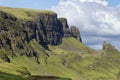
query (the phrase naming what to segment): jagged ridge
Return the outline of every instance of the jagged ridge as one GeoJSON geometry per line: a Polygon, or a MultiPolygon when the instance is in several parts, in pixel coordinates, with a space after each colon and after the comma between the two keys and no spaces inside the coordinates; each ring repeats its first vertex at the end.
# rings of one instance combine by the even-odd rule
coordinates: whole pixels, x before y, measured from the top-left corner
{"type": "MultiPolygon", "coordinates": [[[[14,56],[17,54],[15,53],[19,53],[19,55],[27,55],[29,57],[35,57],[36,62],[38,62],[39,63],[36,51],[34,50],[30,47],[27,46],[29,46],[29,42],[34,39],[35,40],[41,45],[45,48],[48,49],[47,45],[49,44],[53,45],[57,45],[62,43],[62,38],[65,37],[73,37],[77,39],[81,42],[82,42],[81,40],[80,33],[79,29],[74,26],[75,27],[71,27],[71,31],[67,23],[67,19],[63,18],[58,19],[56,13],[49,11],[36,11],[32,10],[33,12],[33,13],[28,9],[19,9],[9,8],[1,7],[0,12],[0,30],[1,28],[0,35],[0,49],[1,47],[2,51],[7,50],[9,51],[9,55],[14,56]],[[26,15],[28,15],[25,17],[29,17],[33,19],[31,20],[23,20],[17,16],[16,15],[22,12],[26,15]],[[14,13],[16,10],[21,12],[17,12],[15,16],[14,13]],[[14,10],[12,13],[11,10],[14,10]]],[[[4,60],[8,61],[7,56],[4,60]]]]}
{"type": "MultiPolygon", "coordinates": [[[[58,19],[56,13],[49,11],[45,12],[33,11],[35,10],[22,9],[6,8],[6,10],[4,6],[4,10],[0,10],[0,30],[1,28],[0,35],[0,71],[4,72],[7,73],[14,74],[12,79],[14,79],[16,73],[21,76],[28,75],[52,76],[65,77],[65,79],[72,80],[70,79],[77,80],[100,80],[98,79],[107,80],[115,80],[120,77],[119,76],[118,71],[119,73],[120,64],[119,66],[120,61],[120,57],[119,53],[111,44],[104,42],[103,45],[103,50],[97,51],[94,50],[88,47],[83,44],[80,35],[80,31],[74,26],[73,25],[70,29],[67,23],[67,19],[63,18],[58,19]],[[10,62],[6,64],[7,63],[5,61],[10,62]],[[13,12],[11,11],[8,10],[13,10],[13,12]]],[[[2,75],[8,75],[3,73],[2,73],[2,75]]],[[[61,80],[65,80],[63,79],[61,78],[61,80]]],[[[1,76],[1,72],[0,73],[1,76]]]]}

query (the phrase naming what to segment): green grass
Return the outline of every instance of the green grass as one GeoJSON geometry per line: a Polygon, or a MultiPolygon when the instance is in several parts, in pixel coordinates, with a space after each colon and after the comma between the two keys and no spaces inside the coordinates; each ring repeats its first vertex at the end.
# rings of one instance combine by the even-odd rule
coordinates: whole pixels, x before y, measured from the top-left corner
{"type": "Polygon", "coordinates": [[[0,80],[29,80],[31,79],[27,79],[20,76],[10,74],[6,73],[0,72],[0,80]]]}
{"type": "Polygon", "coordinates": [[[21,56],[17,55],[17,57],[11,58],[11,62],[10,64],[6,63],[4,64],[0,64],[2,67],[5,66],[7,67],[3,67],[7,69],[6,71],[5,70],[1,68],[0,71],[2,71],[12,74],[17,74],[16,70],[19,70],[21,67],[22,66],[26,68],[32,74],[30,75],[50,76],[54,76],[70,78],[73,80],[116,80],[117,76],[117,74],[120,70],[120,64],[119,66],[120,60],[120,56],[118,52],[116,51],[96,51],[88,47],[81,43],[77,40],[73,38],[63,38],[62,43],[62,44],[55,46],[48,45],[49,49],[50,50],[47,50],[45,49],[34,40],[30,42],[28,46],[30,46],[38,53],[39,57],[40,64],[36,63],[34,59],[34,58],[23,56],[21,56]],[[68,66],[63,65],[62,62],[65,61],[68,63],[68,66]],[[46,54],[44,53],[45,52],[50,55],[46,59],[46,54]],[[44,52],[41,50],[42,49],[44,49],[44,52]],[[8,70],[9,68],[9,71],[7,71],[8,70]],[[12,67],[9,67],[10,66],[12,67]]]}
{"type": "Polygon", "coordinates": [[[0,71],[6,73],[10,74],[19,75],[24,77],[29,75],[30,73],[24,66],[20,66],[10,63],[6,63],[8,62],[1,61],[0,66],[0,71]]]}
{"type": "MultiPolygon", "coordinates": [[[[28,57],[24,55],[22,56],[18,55],[17,51],[19,51],[19,48],[16,48],[14,42],[10,42],[12,43],[12,47],[15,49],[14,52],[16,55],[15,57],[11,57],[12,51],[2,48],[0,50],[0,56],[4,55],[2,54],[7,54],[8,58],[10,58],[10,63],[6,63],[6,62],[1,60],[2,58],[0,60],[0,80],[27,80],[24,78],[29,77],[29,74],[31,74],[31,76],[57,76],[61,78],[60,80],[65,80],[67,79],[65,78],[69,78],[73,80],[116,80],[118,72],[120,71],[120,54],[113,46],[109,44],[108,47],[109,50],[103,50],[97,51],[90,48],[86,46],[82,43],[74,38],[70,37],[71,38],[63,38],[62,40],[62,44],[56,46],[48,45],[48,50],[44,49],[37,41],[33,40],[30,41],[30,43],[24,45],[25,47],[24,51],[26,52],[27,48],[31,49],[37,52],[40,63],[41,64],[36,63],[35,61],[35,57],[28,57]]],[[[57,15],[54,12],[45,10],[34,10],[30,9],[14,8],[4,7],[0,7],[0,11],[8,14],[15,17],[20,20],[32,20],[39,15],[40,16],[41,14],[48,15],[57,15]]],[[[23,28],[17,27],[15,28],[19,30],[20,29],[25,29],[23,28]]],[[[18,40],[21,38],[17,37],[16,39],[18,40]]],[[[6,23],[6,25],[9,25],[9,23],[6,23]]],[[[24,40],[24,35],[22,35],[22,36],[24,40]]],[[[3,38],[3,36],[0,36],[0,38],[3,38]]],[[[5,32],[2,34],[6,34],[5,32]]]]}
{"type": "Polygon", "coordinates": [[[32,20],[33,18],[31,17],[34,17],[38,15],[43,14],[56,15],[56,13],[51,11],[45,10],[37,10],[29,9],[17,8],[3,7],[1,5],[0,10],[1,11],[2,11],[6,13],[10,14],[21,20],[32,20]]]}

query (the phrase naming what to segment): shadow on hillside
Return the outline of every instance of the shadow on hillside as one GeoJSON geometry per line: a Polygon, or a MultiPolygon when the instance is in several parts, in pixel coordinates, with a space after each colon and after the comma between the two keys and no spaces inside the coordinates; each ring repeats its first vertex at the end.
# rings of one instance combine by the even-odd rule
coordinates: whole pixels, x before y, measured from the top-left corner
{"type": "Polygon", "coordinates": [[[0,80],[71,80],[73,79],[61,77],[51,76],[32,76],[28,78],[24,78],[20,76],[15,75],[2,72],[0,72],[0,80]]]}
{"type": "Polygon", "coordinates": [[[33,80],[73,80],[69,78],[60,77],[52,76],[31,76],[30,78],[33,80]]]}
{"type": "Polygon", "coordinates": [[[0,72],[0,80],[28,80],[30,79],[26,79],[20,76],[10,74],[2,72],[0,72]]]}

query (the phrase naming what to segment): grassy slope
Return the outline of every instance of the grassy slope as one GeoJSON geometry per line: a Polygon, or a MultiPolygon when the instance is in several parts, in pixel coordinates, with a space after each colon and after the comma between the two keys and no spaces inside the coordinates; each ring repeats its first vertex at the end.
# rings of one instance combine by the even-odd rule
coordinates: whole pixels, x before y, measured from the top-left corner
{"type": "Polygon", "coordinates": [[[27,79],[26,79],[20,76],[10,74],[6,73],[0,72],[0,80],[29,80],[27,79]]]}
{"type": "Polygon", "coordinates": [[[7,63],[1,60],[0,61],[0,80],[28,80],[26,77],[28,76],[22,73],[24,72],[28,72],[25,67],[16,65],[11,63],[7,63]]]}
{"type": "MultiPolygon", "coordinates": [[[[11,57],[12,62],[8,64],[9,63],[2,63],[4,62],[0,61],[0,75],[6,75],[9,77],[4,77],[5,80],[11,76],[12,76],[13,80],[17,75],[24,77],[24,75],[17,71],[22,69],[23,72],[27,72],[25,68],[22,67],[26,67],[29,72],[33,75],[50,76],[57,76],[62,77],[71,78],[74,80],[100,80],[98,79],[105,80],[116,80],[117,73],[119,72],[120,68],[120,54],[119,56],[118,52],[114,51],[108,52],[110,51],[95,51],[87,47],[83,44],[80,43],[80,42],[73,38],[64,38],[62,44],[57,46],[53,46],[49,45],[49,49],[51,50],[47,50],[41,51],[41,49],[42,47],[35,41],[34,40],[30,42],[31,43],[27,46],[32,46],[37,52],[39,55],[40,64],[37,64],[33,58],[29,58],[25,56],[19,56],[12,58],[11,57]],[[47,59],[44,51],[50,55],[47,59]],[[63,62],[66,62],[67,66],[63,65],[63,62]],[[7,73],[9,74],[4,74],[7,73]]],[[[32,18],[31,17],[38,14],[49,14],[53,15],[56,13],[49,11],[40,11],[28,9],[24,9],[10,8],[0,7],[0,11],[3,11],[10,14],[15,16],[16,17],[21,20],[32,20],[32,18]]],[[[10,52],[6,52],[3,48],[1,52],[0,50],[0,55],[3,51],[4,53],[8,53],[10,52]]],[[[18,79],[19,80],[19,76],[18,79]]]]}
{"type": "Polygon", "coordinates": [[[3,7],[1,5],[0,10],[1,11],[2,11],[15,16],[17,19],[24,20],[32,20],[32,17],[38,15],[43,14],[48,14],[53,15],[57,14],[51,11],[45,10],[35,10],[29,9],[17,8],[3,7]]]}
{"type": "Polygon", "coordinates": [[[64,38],[62,44],[58,46],[53,46],[49,45],[49,47],[51,51],[47,51],[46,49],[46,52],[50,54],[50,57],[46,58],[48,59],[46,60],[44,53],[41,51],[40,50],[41,46],[36,43],[38,42],[33,41],[32,40],[30,44],[39,54],[40,64],[37,64],[34,60],[34,59],[23,56],[18,56],[11,60],[13,64],[4,63],[0,64],[0,71],[12,74],[18,74],[20,73],[16,72],[17,68],[19,70],[21,66],[23,66],[27,68],[31,73],[32,75],[53,76],[57,76],[71,78],[74,80],[80,80],[78,79],[85,80],[91,80],[89,79],[95,80],[100,79],[100,78],[104,80],[114,80],[116,79],[116,75],[119,70],[120,65],[118,64],[120,61],[118,54],[115,52],[114,52],[115,54],[111,53],[113,52],[102,51],[101,54],[96,54],[97,52],[85,46],[78,41],[73,38],[64,38]],[[65,67],[62,63],[63,60],[67,60],[65,61],[70,64],[69,65],[68,67],[65,67]],[[113,60],[115,59],[116,61],[113,60]],[[89,53],[91,54],[88,54],[89,53]],[[46,63],[47,62],[47,65],[46,63]],[[14,64],[16,65],[13,65],[14,64]]]}
{"type": "Polygon", "coordinates": [[[113,50],[114,51],[95,51],[85,46],[78,41],[72,38],[65,38],[67,39],[63,39],[63,44],[59,46],[55,47],[52,47],[53,52],[58,53],[56,54],[61,55],[60,53],[62,53],[62,57],[63,59],[63,53],[64,53],[66,57],[64,58],[67,59],[68,63],[70,63],[70,68],[73,70],[77,71],[79,75],[80,76],[84,79],[82,80],[96,80],[100,79],[105,80],[116,80],[116,77],[120,67],[119,62],[120,64],[120,56],[118,52],[113,50]],[[78,58],[74,56],[80,56],[80,59],[76,59],[78,58]],[[65,52],[60,52],[63,51],[65,52]],[[62,47],[62,51],[61,49],[62,47]]]}
{"type": "Polygon", "coordinates": [[[72,77],[77,80],[78,79],[80,78],[79,74],[78,74],[74,71],[68,68],[64,67],[61,63],[61,59],[56,55],[54,55],[54,53],[50,51],[45,51],[51,55],[51,56],[47,58],[47,60],[46,59],[44,56],[44,52],[43,54],[40,50],[41,46],[37,45],[39,44],[33,41],[32,43],[31,41],[31,44],[36,50],[39,54],[40,64],[38,64],[33,60],[35,59],[28,58],[24,56],[20,57],[20,56],[13,59],[13,63],[15,63],[15,64],[27,67],[27,68],[31,73],[33,75],[39,75],[46,76],[44,75],[49,76],[57,76],[61,77],[72,78],[72,77]],[[47,65],[46,62],[46,60],[47,61],[47,65]],[[73,76],[74,74],[74,78],[73,76]]]}
{"type": "Polygon", "coordinates": [[[12,63],[17,65],[18,66],[23,66],[27,68],[31,73],[33,75],[50,76],[57,76],[62,77],[71,78],[74,80],[96,80],[100,79],[105,80],[116,80],[116,76],[118,72],[120,67],[119,62],[120,64],[120,56],[117,52],[113,51],[114,52],[104,51],[95,51],[85,46],[75,39],[73,38],[64,38],[62,44],[57,46],[53,46],[49,45],[49,52],[48,50],[44,50],[50,55],[46,60],[45,54],[39,49],[42,48],[36,41],[31,41],[30,45],[39,53],[40,64],[37,64],[34,60],[33,58],[29,58],[24,56],[18,56],[13,59],[12,58],[12,63]],[[62,64],[63,60],[65,60],[68,64],[68,66],[67,67],[62,64]],[[98,53],[100,54],[95,54],[98,53]],[[47,61],[47,65],[46,63],[47,61]]]}

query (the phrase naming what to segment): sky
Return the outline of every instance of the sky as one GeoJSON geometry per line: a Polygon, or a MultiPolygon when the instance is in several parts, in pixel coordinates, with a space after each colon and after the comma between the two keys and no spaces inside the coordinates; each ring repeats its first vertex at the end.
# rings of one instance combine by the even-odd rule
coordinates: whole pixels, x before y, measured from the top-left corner
{"type": "Polygon", "coordinates": [[[39,9],[47,9],[58,4],[59,2],[59,0],[0,0],[0,6],[8,6],[12,7],[25,8],[39,9]]]}
{"type": "Polygon", "coordinates": [[[58,17],[64,17],[68,19],[68,24],[71,25],[69,26],[74,25],[80,29],[81,35],[84,43],[89,46],[95,49],[101,49],[102,47],[102,43],[103,41],[107,41],[113,45],[120,50],[120,0],[23,0],[25,1],[19,0],[0,0],[0,6],[16,7],[20,8],[24,8],[41,9],[48,9],[54,11],[58,14],[58,17]]]}

